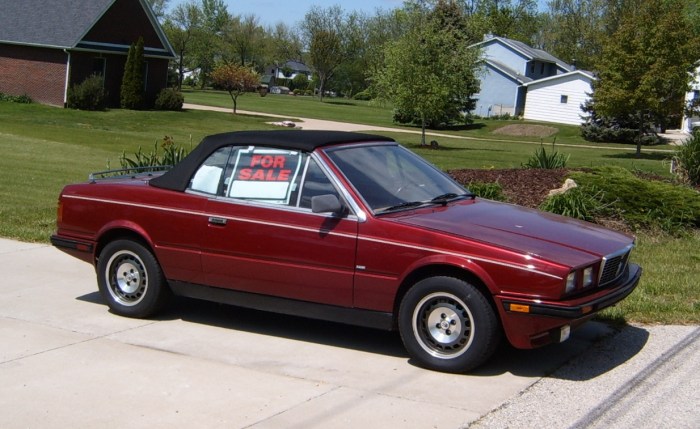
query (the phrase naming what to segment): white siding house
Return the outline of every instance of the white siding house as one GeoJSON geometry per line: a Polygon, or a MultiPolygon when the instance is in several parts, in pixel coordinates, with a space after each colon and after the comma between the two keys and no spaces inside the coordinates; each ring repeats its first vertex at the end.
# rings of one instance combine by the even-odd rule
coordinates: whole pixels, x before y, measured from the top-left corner
{"type": "Polygon", "coordinates": [[[579,125],[586,121],[581,117],[584,113],[581,109],[582,105],[590,99],[590,95],[593,91],[591,83],[595,78],[590,72],[579,70],[568,72],[522,84],[527,90],[524,112],[524,119],[575,125],[579,125]]]}
{"type": "MultiPolygon", "coordinates": [[[[695,73],[695,79],[691,85],[691,89],[686,95],[685,99],[686,103],[690,103],[696,100],[700,99],[700,66],[698,66],[695,73]]],[[[692,116],[688,117],[684,117],[682,125],[682,131],[688,132],[692,132],[693,128],[700,127],[700,117],[696,116],[692,116]]]]}

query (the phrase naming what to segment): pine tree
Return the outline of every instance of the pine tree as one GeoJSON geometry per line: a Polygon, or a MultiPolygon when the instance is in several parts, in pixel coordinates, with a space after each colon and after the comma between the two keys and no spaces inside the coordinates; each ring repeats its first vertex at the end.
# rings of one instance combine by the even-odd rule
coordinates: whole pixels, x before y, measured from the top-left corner
{"type": "Polygon", "coordinates": [[[144,45],[143,38],[139,38],[138,42],[130,46],[125,66],[120,95],[121,107],[127,109],[139,110],[145,108],[145,101],[144,78],[143,72],[144,66],[144,45]]]}

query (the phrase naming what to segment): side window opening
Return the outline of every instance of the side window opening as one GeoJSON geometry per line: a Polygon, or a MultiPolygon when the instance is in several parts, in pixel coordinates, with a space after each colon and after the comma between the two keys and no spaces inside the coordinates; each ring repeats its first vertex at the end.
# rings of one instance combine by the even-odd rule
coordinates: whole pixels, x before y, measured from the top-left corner
{"type": "Polygon", "coordinates": [[[189,189],[193,191],[201,192],[213,195],[222,195],[222,174],[227,164],[233,147],[225,147],[218,150],[211,155],[205,161],[199,168],[191,179],[189,189]]]}
{"type": "Polygon", "coordinates": [[[317,196],[331,194],[341,199],[336,189],[321,168],[313,158],[308,158],[308,162],[306,168],[303,180],[303,185],[299,194],[299,199],[298,206],[301,208],[311,209],[311,201],[312,197],[317,196]]]}
{"type": "Polygon", "coordinates": [[[339,193],[317,161],[306,153],[298,151],[255,146],[243,147],[228,146],[218,150],[208,157],[197,170],[190,181],[189,190],[211,195],[274,205],[284,205],[311,210],[311,199],[316,196],[331,194],[341,198],[339,193]]]}

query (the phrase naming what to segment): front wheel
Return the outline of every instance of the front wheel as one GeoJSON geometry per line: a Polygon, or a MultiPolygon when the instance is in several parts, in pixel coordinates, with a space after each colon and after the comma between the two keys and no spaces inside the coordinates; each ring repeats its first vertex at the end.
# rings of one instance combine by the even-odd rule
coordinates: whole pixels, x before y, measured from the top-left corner
{"type": "Polygon", "coordinates": [[[405,295],[399,308],[399,329],[404,344],[409,354],[421,365],[430,369],[449,372],[466,372],[482,364],[493,354],[500,340],[500,330],[497,317],[492,307],[482,293],[472,285],[460,279],[440,276],[428,278],[416,283],[405,295]]]}
{"type": "Polygon", "coordinates": [[[120,315],[129,317],[142,318],[148,317],[156,313],[163,305],[167,299],[170,292],[159,264],[151,251],[139,243],[131,240],[117,240],[107,244],[100,254],[97,267],[98,286],[103,297],[112,311],[120,315]]]}

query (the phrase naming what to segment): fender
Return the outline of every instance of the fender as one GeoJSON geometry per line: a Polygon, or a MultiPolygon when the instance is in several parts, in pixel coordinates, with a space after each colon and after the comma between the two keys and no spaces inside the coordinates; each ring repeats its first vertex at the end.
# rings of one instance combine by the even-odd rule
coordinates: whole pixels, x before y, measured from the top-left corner
{"type": "Polygon", "coordinates": [[[488,273],[475,261],[454,255],[438,254],[434,254],[416,261],[405,270],[400,277],[402,286],[406,282],[409,277],[420,270],[434,266],[450,266],[463,271],[470,273],[478,278],[489,290],[493,294],[497,293],[498,289],[494,281],[488,273]]]}
{"type": "Polygon", "coordinates": [[[97,249],[101,248],[102,241],[105,236],[110,234],[113,230],[128,230],[138,235],[143,238],[151,249],[155,249],[156,247],[150,235],[137,223],[123,219],[116,219],[105,224],[96,234],[96,241],[98,245],[97,249]]]}

